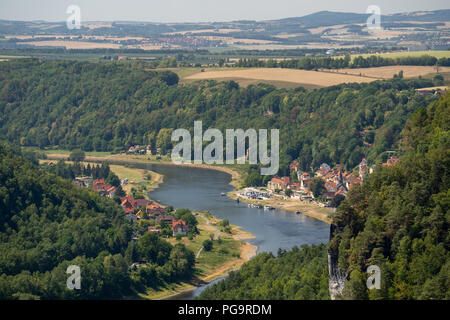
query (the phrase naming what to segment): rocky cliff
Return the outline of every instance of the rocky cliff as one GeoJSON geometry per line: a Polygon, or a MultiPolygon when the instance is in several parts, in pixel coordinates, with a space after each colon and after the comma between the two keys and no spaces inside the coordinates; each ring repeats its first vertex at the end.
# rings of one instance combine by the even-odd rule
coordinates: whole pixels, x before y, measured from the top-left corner
{"type": "MultiPolygon", "coordinates": [[[[347,276],[344,271],[341,270],[338,266],[338,252],[332,249],[328,249],[328,258],[329,280],[329,291],[331,300],[336,300],[337,297],[341,295],[343,290],[345,281],[347,280],[347,276]]],[[[331,223],[330,228],[330,242],[332,239],[334,234],[337,229],[335,225],[331,223]]]]}

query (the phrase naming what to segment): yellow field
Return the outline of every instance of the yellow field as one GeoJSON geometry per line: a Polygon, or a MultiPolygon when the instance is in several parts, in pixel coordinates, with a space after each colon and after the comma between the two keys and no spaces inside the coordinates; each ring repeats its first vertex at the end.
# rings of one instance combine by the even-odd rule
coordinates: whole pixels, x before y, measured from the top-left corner
{"type": "MultiPolygon", "coordinates": [[[[353,83],[351,82],[364,83],[382,79],[387,79],[391,78],[402,70],[405,78],[411,78],[436,73],[436,68],[429,66],[387,66],[385,67],[350,69],[328,70],[313,71],[277,68],[262,68],[234,69],[212,70],[206,69],[206,71],[186,75],[182,80],[203,80],[207,79],[224,80],[234,80],[245,83],[253,83],[258,80],[285,83],[291,83],[313,87],[331,86],[343,83],[353,83]]],[[[450,72],[450,67],[439,67],[439,73],[450,72]]]]}
{"type": "MultiPolygon", "coordinates": [[[[383,66],[385,67],[364,68],[350,69],[350,68],[335,70],[327,70],[325,71],[337,73],[338,72],[339,74],[346,73],[350,75],[360,75],[365,77],[369,77],[381,79],[387,79],[391,78],[396,74],[403,70],[403,76],[406,78],[411,78],[436,73],[436,67],[428,66],[383,66]]],[[[450,67],[439,67],[439,72],[450,72],[450,67]]]]}
{"type": "Polygon", "coordinates": [[[80,41],[70,41],[54,40],[49,41],[23,42],[27,44],[38,46],[47,46],[64,47],[67,49],[85,49],[104,48],[109,49],[107,48],[116,49],[121,48],[121,44],[105,43],[92,42],[80,41]]]}
{"type": "Polygon", "coordinates": [[[348,75],[335,73],[300,70],[276,68],[251,68],[247,69],[218,71],[208,71],[192,74],[184,78],[189,80],[214,79],[231,79],[235,78],[240,79],[249,79],[267,81],[278,81],[295,83],[300,84],[306,84],[316,86],[329,86],[343,83],[358,82],[370,82],[374,80],[373,78],[369,78],[352,75],[348,75]]]}
{"type": "MultiPolygon", "coordinates": [[[[426,55],[435,56],[433,57],[439,58],[443,57],[450,58],[450,51],[414,51],[410,52],[402,52],[384,53],[378,54],[376,55],[385,58],[394,58],[411,56],[412,57],[416,57],[426,55]]],[[[354,54],[356,55],[352,55],[352,57],[362,56],[362,57],[366,58],[375,54],[354,54]]]]}

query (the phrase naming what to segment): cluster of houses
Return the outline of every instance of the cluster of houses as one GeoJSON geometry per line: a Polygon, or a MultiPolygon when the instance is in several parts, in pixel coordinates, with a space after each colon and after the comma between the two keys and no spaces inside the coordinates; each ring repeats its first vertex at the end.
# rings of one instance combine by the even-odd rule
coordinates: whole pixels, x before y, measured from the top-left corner
{"type": "MultiPolygon", "coordinates": [[[[149,155],[153,155],[152,150],[150,145],[133,145],[126,149],[126,153],[129,154],[134,154],[149,155]]],[[[156,153],[154,154],[159,155],[161,152],[161,148],[157,147],[156,149],[156,153]]]]}
{"type": "Polygon", "coordinates": [[[114,198],[116,194],[117,190],[117,188],[109,184],[105,183],[104,179],[95,179],[95,180],[91,177],[78,177],[73,180],[74,184],[80,187],[90,188],[88,187],[91,186],[91,189],[97,192],[102,196],[105,196],[110,198],[114,198]]]}
{"type": "Polygon", "coordinates": [[[135,146],[130,146],[127,151],[128,154],[145,154],[150,155],[152,154],[151,149],[149,145],[144,146],[134,145],[135,146]]]}
{"type": "Polygon", "coordinates": [[[104,183],[104,179],[96,179],[93,184],[92,187],[92,189],[100,194],[100,195],[110,197],[108,198],[112,198],[116,195],[117,189],[117,188],[109,184],[104,183]]]}
{"type": "MultiPolygon", "coordinates": [[[[142,198],[136,199],[131,196],[120,197],[121,206],[126,214],[126,216],[129,220],[137,222],[141,219],[147,218],[155,220],[155,225],[170,225],[174,236],[179,234],[183,236],[187,235],[189,232],[189,226],[184,222],[186,221],[176,219],[173,215],[166,214],[166,208],[154,201],[142,198]]],[[[73,183],[80,187],[90,188],[100,194],[100,195],[112,198],[116,196],[117,188],[109,184],[105,183],[104,179],[94,179],[91,177],[78,177],[73,180],[73,183]]],[[[148,232],[154,232],[161,233],[162,229],[158,227],[150,226],[148,228],[148,232]]],[[[125,178],[120,184],[126,184],[125,178]]]]}
{"type": "MultiPolygon", "coordinates": [[[[154,220],[156,225],[170,225],[174,236],[179,234],[183,236],[188,234],[189,230],[189,226],[182,220],[178,220],[172,215],[166,214],[165,208],[156,202],[151,200],[143,199],[136,199],[131,196],[121,197],[121,205],[125,212],[128,219],[136,222],[147,216],[149,220],[154,220]]],[[[152,226],[148,226],[148,232],[154,232],[161,233],[162,229],[152,226]]]]}
{"type": "MultiPolygon", "coordinates": [[[[355,175],[344,170],[344,165],[340,164],[332,168],[324,162],[314,174],[314,176],[307,172],[302,172],[299,168],[299,163],[294,161],[289,165],[290,173],[295,172],[299,182],[292,182],[290,177],[274,177],[268,183],[267,188],[272,191],[276,191],[280,190],[285,191],[290,188],[292,197],[301,199],[302,200],[310,200],[315,197],[309,189],[309,182],[315,177],[320,177],[324,182],[324,186],[326,190],[324,197],[328,199],[332,199],[338,195],[346,196],[348,191],[352,189],[354,186],[361,185],[366,175],[373,172],[375,166],[374,165],[369,168],[366,158],[364,157],[358,167],[358,176],[355,175]]],[[[384,166],[392,166],[398,163],[399,158],[395,157],[390,157],[387,162],[382,164],[384,166]]]]}

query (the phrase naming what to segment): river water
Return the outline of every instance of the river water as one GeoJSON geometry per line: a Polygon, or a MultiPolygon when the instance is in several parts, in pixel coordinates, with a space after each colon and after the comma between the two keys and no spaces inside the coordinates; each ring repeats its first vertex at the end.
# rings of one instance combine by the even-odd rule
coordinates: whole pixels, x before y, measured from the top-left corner
{"type": "MultiPolygon", "coordinates": [[[[279,248],[287,249],[304,244],[315,244],[328,242],[329,234],[329,225],[323,222],[302,214],[298,215],[293,212],[276,209],[271,211],[254,208],[249,208],[246,203],[239,203],[225,196],[221,196],[222,192],[230,192],[235,188],[229,184],[232,178],[229,174],[220,171],[200,168],[184,167],[174,165],[158,164],[136,164],[135,167],[148,169],[164,175],[164,183],[160,184],[159,188],[149,194],[150,198],[159,201],[163,204],[171,205],[175,208],[187,208],[200,211],[208,211],[213,215],[221,219],[228,219],[231,224],[241,226],[243,230],[251,232],[256,238],[247,241],[258,246],[258,252],[267,251],[276,254],[279,248]]],[[[178,296],[177,299],[191,299],[200,294],[204,287],[200,287],[192,292],[178,296]]]]}

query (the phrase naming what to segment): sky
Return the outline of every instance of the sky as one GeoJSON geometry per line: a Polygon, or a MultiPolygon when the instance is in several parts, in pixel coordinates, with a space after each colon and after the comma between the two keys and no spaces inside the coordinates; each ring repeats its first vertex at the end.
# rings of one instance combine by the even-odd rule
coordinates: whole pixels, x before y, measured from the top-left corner
{"type": "Polygon", "coordinates": [[[159,22],[202,22],[248,20],[266,20],[302,16],[323,10],[334,11],[364,13],[369,5],[376,5],[380,7],[382,14],[427,10],[450,9],[450,2],[446,0],[341,0],[320,0],[314,1],[292,0],[159,0],[0,0],[0,19],[31,21],[29,20],[64,21],[70,16],[66,12],[69,5],[77,5],[81,8],[81,21],[136,21],[159,22]]]}

